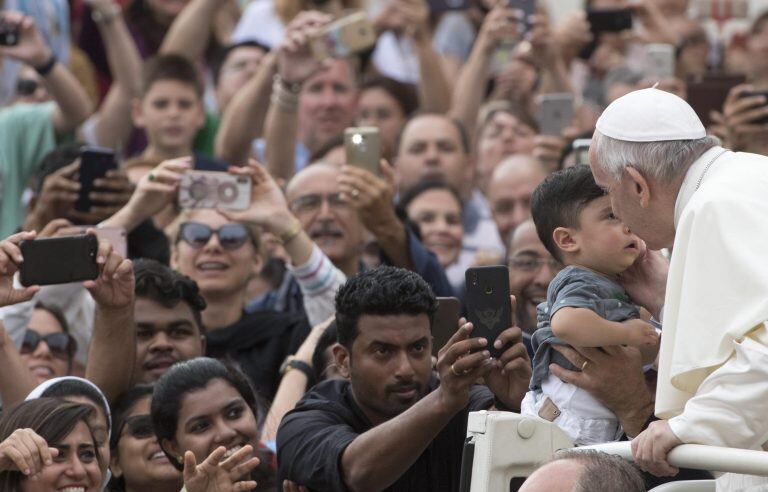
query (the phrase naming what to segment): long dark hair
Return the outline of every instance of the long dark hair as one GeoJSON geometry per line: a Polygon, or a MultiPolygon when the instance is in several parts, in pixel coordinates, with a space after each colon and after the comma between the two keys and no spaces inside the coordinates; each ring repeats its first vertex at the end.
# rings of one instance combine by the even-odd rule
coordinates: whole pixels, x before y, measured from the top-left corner
{"type": "MultiPolygon", "coordinates": [[[[83,422],[88,426],[88,418],[93,410],[91,406],[72,403],[56,398],[39,398],[22,403],[12,410],[4,414],[0,421],[0,442],[5,441],[15,430],[25,428],[31,429],[46,441],[50,447],[54,447],[69,435],[79,422],[83,422]]],[[[19,471],[1,471],[0,476],[0,490],[11,492],[20,491],[22,482],[26,477],[19,471]]],[[[102,461],[97,444],[91,432],[95,452],[98,460],[102,461]]]]}
{"type": "Polygon", "coordinates": [[[255,419],[260,423],[262,418],[257,401],[256,394],[245,375],[237,369],[230,367],[215,359],[204,357],[199,357],[175,364],[156,382],[151,407],[152,422],[159,443],[171,463],[179,470],[183,470],[183,464],[162,445],[165,440],[171,441],[175,437],[178,424],[178,419],[183,398],[188,393],[205,388],[212,380],[221,379],[228,383],[239,393],[253,413],[255,419]]]}

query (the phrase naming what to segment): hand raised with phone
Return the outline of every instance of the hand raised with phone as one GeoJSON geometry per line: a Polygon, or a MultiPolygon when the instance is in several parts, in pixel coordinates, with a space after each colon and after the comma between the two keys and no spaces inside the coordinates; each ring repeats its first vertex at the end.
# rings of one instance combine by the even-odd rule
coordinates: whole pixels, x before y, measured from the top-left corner
{"type": "Polygon", "coordinates": [[[36,25],[33,18],[16,11],[6,11],[1,14],[2,23],[17,31],[18,35],[18,40],[17,44],[10,46],[0,46],[0,55],[7,56],[35,67],[40,67],[46,64],[50,58],[51,54],[51,49],[47,46],[36,25]]]}
{"type": "Polygon", "coordinates": [[[33,231],[31,232],[21,232],[10,236],[0,242],[0,307],[11,305],[30,300],[39,289],[39,286],[28,286],[20,288],[15,288],[13,284],[14,275],[20,268],[24,260],[19,245],[22,241],[33,240],[37,234],[33,231]]]}
{"type": "MultiPolygon", "coordinates": [[[[88,280],[83,283],[84,287],[89,291],[94,300],[101,309],[114,310],[132,307],[134,299],[134,278],[132,262],[119,255],[108,241],[101,239],[98,243],[98,248],[96,256],[96,263],[99,269],[99,276],[93,280],[88,280]]],[[[91,228],[87,233],[95,235],[95,231],[91,228]]]]}
{"type": "Polygon", "coordinates": [[[313,36],[319,33],[320,28],[329,23],[332,19],[329,15],[314,11],[305,11],[298,14],[296,18],[287,26],[284,39],[278,50],[278,74],[285,83],[291,85],[304,83],[310,77],[323,68],[323,62],[319,61],[313,54],[310,43],[313,36]]]}

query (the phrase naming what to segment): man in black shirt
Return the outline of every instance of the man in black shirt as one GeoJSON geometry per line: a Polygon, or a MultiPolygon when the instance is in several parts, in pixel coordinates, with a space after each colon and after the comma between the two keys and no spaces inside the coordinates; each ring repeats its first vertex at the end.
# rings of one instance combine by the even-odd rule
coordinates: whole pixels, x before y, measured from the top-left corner
{"type": "Polygon", "coordinates": [[[350,278],[337,294],[336,301],[339,346],[334,348],[334,360],[347,380],[325,381],[311,390],[283,420],[277,435],[279,479],[292,481],[315,491],[457,491],[468,412],[497,406],[518,409],[532,372],[518,327],[506,329],[494,343],[507,348],[498,360],[489,357],[484,339],[470,337],[472,325],[465,322],[440,352],[437,365],[439,380],[433,376],[431,361],[431,321],[436,309],[436,300],[429,287],[417,274],[403,269],[382,267],[350,278]],[[488,387],[474,385],[479,378],[484,378],[488,387]]]}

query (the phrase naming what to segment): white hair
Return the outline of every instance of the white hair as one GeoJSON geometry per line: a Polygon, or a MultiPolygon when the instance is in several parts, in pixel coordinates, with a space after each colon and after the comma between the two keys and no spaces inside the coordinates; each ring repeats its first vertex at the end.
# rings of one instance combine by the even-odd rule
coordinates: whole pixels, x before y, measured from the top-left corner
{"type": "Polygon", "coordinates": [[[616,181],[620,181],[625,168],[629,166],[636,168],[644,175],[662,183],[669,183],[686,172],[689,166],[709,149],[720,144],[720,140],[712,136],[706,136],[699,139],[650,142],[634,142],[615,139],[605,135],[596,130],[594,134],[593,143],[598,167],[605,171],[616,181]]]}

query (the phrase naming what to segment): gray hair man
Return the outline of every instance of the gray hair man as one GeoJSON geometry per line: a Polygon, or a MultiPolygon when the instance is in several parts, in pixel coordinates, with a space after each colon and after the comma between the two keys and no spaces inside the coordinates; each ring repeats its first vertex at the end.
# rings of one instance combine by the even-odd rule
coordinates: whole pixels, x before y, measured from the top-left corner
{"type": "Polygon", "coordinates": [[[644,480],[640,472],[635,467],[618,456],[592,450],[588,451],[575,451],[566,450],[557,452],[554,459],[537,469],[525,482],[519,490],[525,492],[612,492],[616,491],[629,492],[644,492],[646,489],[644,480]]]}
{"type": "MultiPolygon", "coordinates": [[[[768,242],[768,198],[768,157],[732,152],[719,146],[717,140],[706,136],[704,127],[690,106],[677,96],[654,88],[635,91],[614,101],[600,117],[590,151],[590,165],[597,183],[609,193],[614,212],[653,249],[673,248],[671,263],[667,264],[659,254],[648,251],[622,279],[631,298],[651,311],[663,324],[655,414],[660,418],[632,441],[634,460],[644,469],[656,475],[674,475],[678,471],[665,460],[669,451],[680,443],[695,443],[761,450],[768,435],[768,333],[764,323],[768,320],[768,264],[765,260],[765,246],[768,242]]],[[[718,490],[731,490],[768,483],[768,478],[726,475],[718,479],[718,490]]]]}

